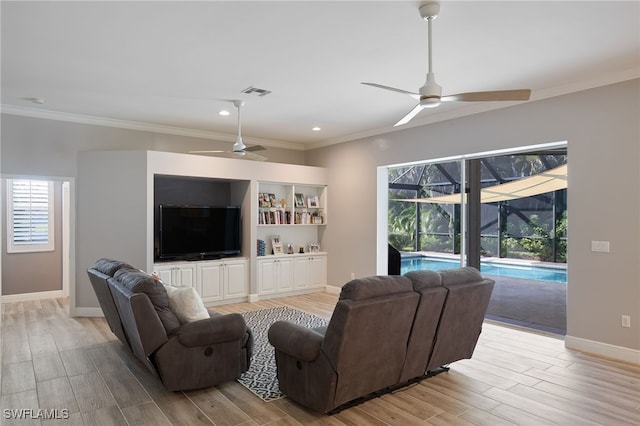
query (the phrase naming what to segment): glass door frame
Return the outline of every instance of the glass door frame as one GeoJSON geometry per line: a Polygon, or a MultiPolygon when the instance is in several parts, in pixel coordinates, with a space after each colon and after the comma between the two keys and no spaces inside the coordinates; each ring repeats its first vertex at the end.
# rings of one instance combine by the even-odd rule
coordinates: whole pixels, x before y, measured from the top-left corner
{"type": "MultiPolygon", "coordinates": [[[[479,181],[472,185],[467,184],[468,166],[472,160],[479,160],[483,158],[504,155],[519,154],[531,151],[567,147],[567,141],[556,142],[489,151],[448,157],[381,166],[377,167],[377,177],[376,240],[377,247],[376,254],[376,275],[388,275],[388,244],[389,178],[388,168],[403,167],[422,164],[439,164],[459,161],[461,173],[461,187],[467,189],[471,186],[479,192],[479,181]]],[[[479,254],[479,229],[478,233],[478,243],[472,246],[470,245],[469,230],[469,221],[470,215],[479,215],[480,204],[479,197],[469,197],[477,202],[470,206],[465,198],[466,189],[460,193],[461,202],[460,247],[460,266],[467,266],[467,253],[471,250],[479,254]]]]}

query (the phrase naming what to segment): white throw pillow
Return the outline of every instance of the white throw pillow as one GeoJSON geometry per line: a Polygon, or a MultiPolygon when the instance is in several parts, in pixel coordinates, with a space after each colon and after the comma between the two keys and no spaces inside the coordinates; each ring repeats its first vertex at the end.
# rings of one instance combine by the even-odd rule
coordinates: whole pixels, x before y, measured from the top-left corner
{"type": "Polygon", "coordinates": [[[183,323],[195,321],[210,318],[209,314],[200,297],[193,287],[178,287],[169,285],[165,285],[169,299],[169,307],[175,314],[180,322],[183,323]]]}

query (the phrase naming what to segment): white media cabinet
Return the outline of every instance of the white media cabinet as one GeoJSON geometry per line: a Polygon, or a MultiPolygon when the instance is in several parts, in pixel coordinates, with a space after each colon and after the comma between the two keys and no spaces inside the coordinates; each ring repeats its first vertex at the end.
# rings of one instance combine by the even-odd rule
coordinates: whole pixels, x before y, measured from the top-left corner
{"type": "Polygon", "coordinates": [[[179,286],[189,286],[195,288],[205,304],[210,305],[225,303],[230,303],[246,301],[249,294],[249,262],[248,258],[231,257],[217,260],[165,262],[155,263],[153,269],[164,283],[179,286]]]}
{"type": "Polygon", "coordinates": [[[304,293],[314,290],[324,289],[326,285],[327,267],[327,253],[318,252],[318,253],[271,255],[259,257],[257,261],[257,275],[258,297],[263,298],[278,297],[304,293]]]}

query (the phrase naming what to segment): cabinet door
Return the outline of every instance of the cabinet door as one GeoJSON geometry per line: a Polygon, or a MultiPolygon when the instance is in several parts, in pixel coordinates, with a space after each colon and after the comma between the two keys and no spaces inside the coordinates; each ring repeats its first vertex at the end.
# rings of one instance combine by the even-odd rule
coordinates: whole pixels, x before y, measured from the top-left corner
{"type": "Polygon", "coordinates": [[[196,269],[195,265],[180,265],[175,271],[177,276],[175,285],[182,286],[194,287],[196,282],[196,269]]]}
{"type": "Polygon", "coordinates": [[[311,256],[308,263],[309,267],[308,281],[310,286],[313,287],[326,286],[326,256],[311,256]]]}
{"type": "Polygon", "coordinates": [[[226,263],[224,273],[225,273],[224,288],[224,298],[228,298],[246,296],[248,293],[247,277],[248,277],[246,265],[247,265],[247,261],[238,261],[236,262],[232,262],[226,263]]]}
{"type": "Polygon", "coordinates": [[[206,301],[210,301],[221,300],[223,297],[223,283],[222,279],[223,275],[223,266],[219,263],[207,263],[198,265],[199,284],[198,289],[203,300],[206,301]]]}
{"type": "Polygon", "coordinates": [[[308,279],[309,271],[309,257],[299,257],[295,259],[294,272],[294,280],[295,288],[298,289],[305,288],[309,286],[309,277],[308,279]]]}
{"type": "Polygon", "coordinates": [[[292,290],[294,286],[294,264],[292,259],[278,259],[277,262],[277,282],[276,282],[278,291],[285,291],[292,290]]]}
{"type": "Polygon", "coordinates": [[[271,259],[266,259],[257,261],[258,267],[257,275],[258,285],[258,294],[267,294],[275,292],[276,288],[276,264],[275,260],[271,259]]]}
{"type": "Polygon", "coordinates": [[[173,273],[174,265],[154,265],[154,270],[162,282],[169,285],[174,285],[173,273]]]}

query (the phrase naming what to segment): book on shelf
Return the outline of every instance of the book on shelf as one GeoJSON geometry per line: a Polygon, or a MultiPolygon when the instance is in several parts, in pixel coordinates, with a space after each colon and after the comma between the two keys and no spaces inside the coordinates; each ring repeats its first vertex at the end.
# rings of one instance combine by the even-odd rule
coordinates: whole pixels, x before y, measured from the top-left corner
{"type": "Polygon", "coordinates": [[[259,212],[258,223],[261,224],[291,224],[291,212],[286,210],[278,209],[271,209],[269,210],[262,210],[259,212]]]}
{"type": "Polygon", "coordinates": [[[264,240],[258,239],[257,242],[257,256],[265,256],[266,252],[266,244],[264,240]]]}

